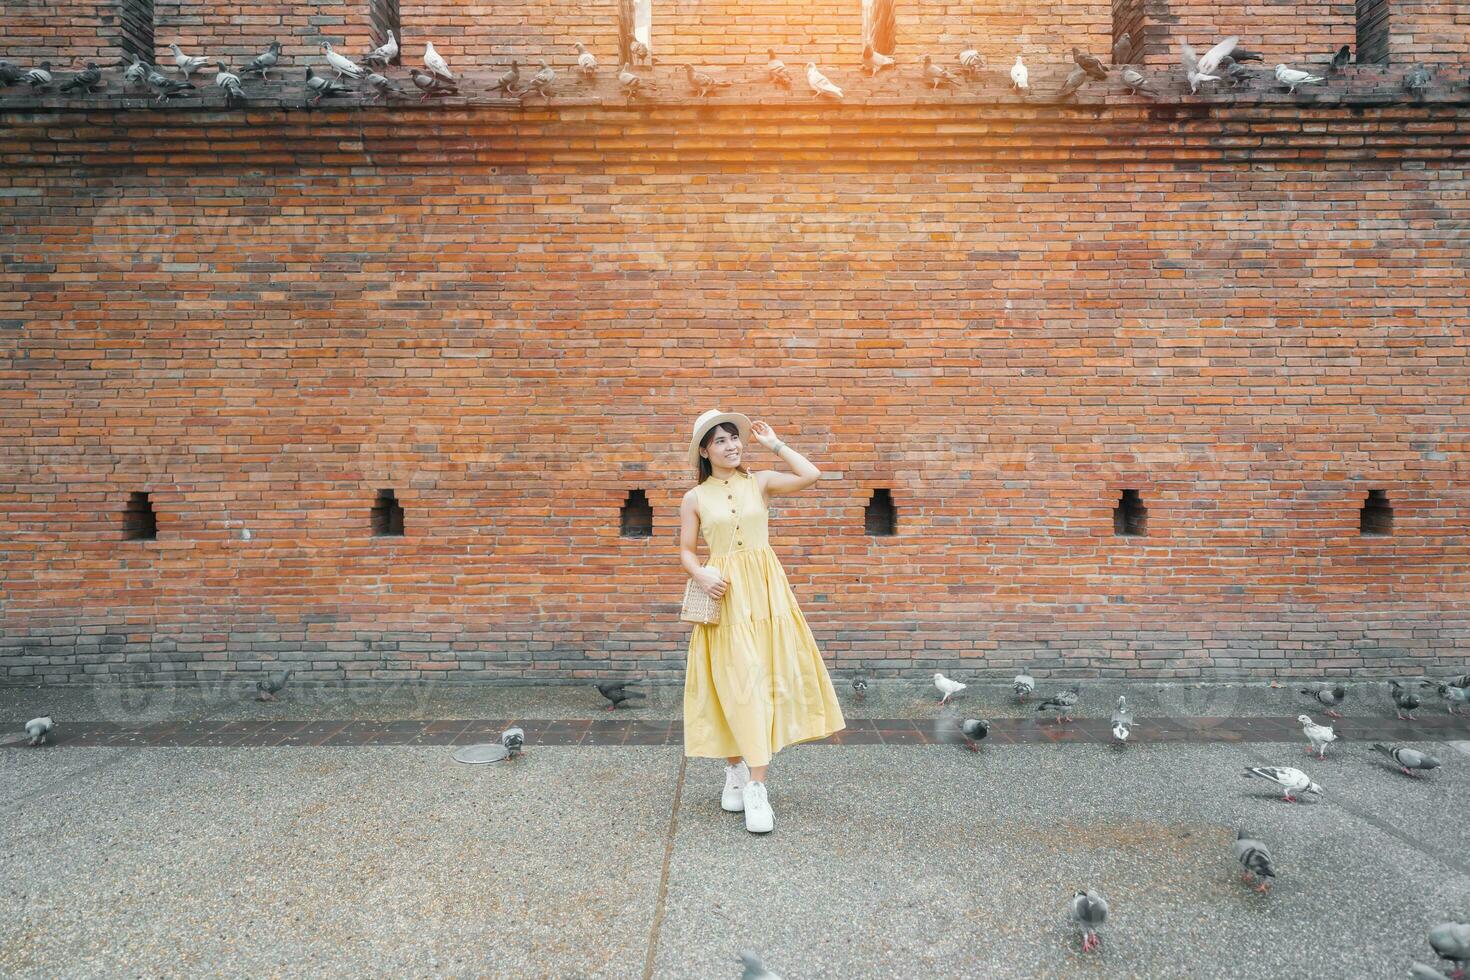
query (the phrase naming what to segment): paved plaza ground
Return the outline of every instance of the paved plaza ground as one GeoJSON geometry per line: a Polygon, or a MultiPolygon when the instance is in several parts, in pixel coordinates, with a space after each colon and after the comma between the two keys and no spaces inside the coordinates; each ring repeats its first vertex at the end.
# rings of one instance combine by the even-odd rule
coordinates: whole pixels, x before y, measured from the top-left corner
{"type": "Polygon", "coordinates": [[[767,778],[776,830],[756,837],[719,805],[722,763],[682,757],[679,686],[653,686],[643,707],[609,713],[591,685],[348,689],[292,683],[277,704],[252,701],[253,688],[0,688],[5,733],[42,711],[58,718],[56,747],[0,746],[0,792],[8,830],[0,847],[0,976],[272,976],[739,977],[738,951],[752,948],[782,977],[1404,977],[1412,960],[1432,962],[1425,931],[1444,919],[1470,920],[1470,717],[1453,718],[1431,697],[1414,723],[1396,721],[1382,683],[1354,683],[1326,761],[1309,760],[1294,717],[1309,708],[1290,686],[1164,686],[1085,681],[1076,724],[1047,725],[1003,685],[973,685],[955,701],[962,714],[991,719],[994,733],[977,755],[933,736],[938,694],[919,682],[876,682],[863,704],[839,683],[850,727],[836,739],[782,750],[767,778]],[[1101,953],[1082,955],[1064,909],[1073,889],[1098,887],[1113,906],[1101,953]],[[1280,876],[1269,896],[1245,888],[1229,853],[1238,826],[1272,847],[1280,876]],[[1326,788],[1320,801],[1291,805],[1240,770],[1262,764],[1299,766],[1326,788]],[[511,721],[527,729],[526,752],[513,762],[465,766],[450,759],[456,746],[494,740],[511,721]],[[1413,745],[1440,756],[1443,768],[1411,780],[1369,749],[1373,739],[1413,745]],[[1140,723],[1127,750],[1109,746],[1105,720],[1123,691],[1140,723]]]}

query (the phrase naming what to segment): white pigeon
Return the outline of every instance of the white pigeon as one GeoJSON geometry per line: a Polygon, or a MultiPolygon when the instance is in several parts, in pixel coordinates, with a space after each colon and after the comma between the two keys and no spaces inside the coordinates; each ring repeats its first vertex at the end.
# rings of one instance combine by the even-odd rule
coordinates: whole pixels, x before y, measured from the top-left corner
{"type": "Polygon", "coordinates": [[[1013,686],[1016,698],[1023,701],[1027,699],[1034,692],[1035,686],[1035,681],[1033,677],[1026,673],[1022,673],[1015,676],[1013,680],[1013,686]]]}
{"type": "Polygon", "coordinates": [[[950,698],[966,688],[966,684],[949,679],[937,671],[934,675],[934,684],[943,696],[940,703],[944,704],[949,702],[950,698]]]}
{"type": "Polygon", "coordinates": [[[1218,68],[1224,57],[1234,50],[1238,38],[1231,37],[1213,47],[1201,58],[1183,38],[1180,39],[1181,60],[1192,93],[1197,93],[1200,84],[1207,81],[1217,81],[1220,77],[1212,72],[1218,68]]]}
{"type": "Polygon", "coordinates": [[[1282,787],[1284,792],[1284,799],[1289,802],[1297,802],[1292,792],[1308,792],[1320,796],[1323,792],[1322,788],[1301,771],[1291,767],[1252,767],[1244,770],[1243,775],[1248,778],[1260,778],[1268,780],[1282,787]]]}
{"type": "Polygon", "coordinates": [[[1290,68],[1283,64],[1277,64],[1275,71],[1275,77],[1281,83],[1287,86],[1290,92],[1294,94],[1296,87],[1302,84],[1320,83],[1326,79],[1322,76],[1318,76],[1302,71],[1290,68]]]}
{"type": "Polygon", "coordinates": [[[1198,67],[1201,73],[1209,75],[1215,75],[1226,57],[1231,55],[1238,43],[1239,37],[1231,36],[1218,43],[1199,58],[1198,67]]]}
{"type": "Polygon", "coordinates": [[[387,41],[371,51],[364,57],[364,61],[369,64],[378,64],[386,66],[396,58],[399,52],[399,46],[393,31],[389,30],[387,34],[387,41]]]}
{"type": "Polygon", "coordinates": [[[175,62],[187,82],[191,73],[207,65],[209,61],[204,57],[185,55],[177,43],[171,43],[169,47],[173,53],[175,62]]]}
{"type": "Polygon", "coordinates": [[[454,80],[455,78],[444,59],[435,49],[432,42],[427,42],[423,59],[423,63],[429,70],[433,74],[447,80],[454,80]]]}
{"type": "Polygon", "coordinates": [[[767,968],[759,955],[752,951],[747,951],[739,953],[739,958],[743,965],[743,969],[740,980],[783,980],[780,976],[767,968]]]}
{"type": "Polygon", "coordinates": [[[131,85],[140,83],[145,79],[147,70],[145,66],[137,54],[133,54],[133,63],[127,68],[123,74],[124,81],[131,85]]]}
{"type": "Polygon", "coordinates": [[[30,738],[29,745],[33,747],[43,744],[54,727],[54,721],[50,715],[35,718],[26,723],[25,730],[30,738]]]}
{"type": "Polygon", "coordinates": [[[339,79],[345,75],[354,79],[361,79],[368,73],[367,69],[333,50],[332,45],[328,42],[322,42],[320,46],[328,63],[337,73],[339,79]]]}
{"type": "Polygon", "coordinates": [[[844,98],[843,90],[834,84],[819,70],[814,62],[809,62],[806,67],[806,74],[809,85],[815,96],[820,97],[825,96],[839,100],[844,98]]]}
{"type": "Polygon", "coordinates": [[[1131,729],[1134,724],[1133,716],[1127,711],[1126,697],[1120,695],[1114,712],[1111,718],[1111,729],[1115,744],[1120,747],[1125,746],[1131,734],[1131,729]]]}
{"type": "Polygon", "coordinates": [[[1337,739],[1332,726],[1317,725],[1308,715],[1303,714],[1298,716],[1298,721],[1302,723],[1304,733],[1312,746],[1307,750],[1309,755],[1315,749],[1318,753],[1319,758],[1325,758],[1325,749],[1327,745],[1337,739]]]}
{"type": "Polygon", "coordinates": [[[574,44],[578,54],[577,61],[579,70],[584,78],[591,78],[596,74],[598,66],[595,56],[589,51],[583,43],[578,42],[574,44]]]}
{"type": "Polygon", "coordinates": [[[1010,76],[1014,89],[1023,92],[1029,90],[1029,72],[1020,55],[1018,54],[1016,61],[1010,71],[1010,76]]]}

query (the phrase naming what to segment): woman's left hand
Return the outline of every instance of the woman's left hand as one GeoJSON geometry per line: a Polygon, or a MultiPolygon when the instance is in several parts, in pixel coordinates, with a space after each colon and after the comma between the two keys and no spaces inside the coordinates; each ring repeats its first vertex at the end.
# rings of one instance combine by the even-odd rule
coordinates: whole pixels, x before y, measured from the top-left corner
{"type": "Polygon", "coordinates": [[[781,442],[769,425],[762,421],[753,421],[751,428],[752,434],[761,445],[768,449],[772,449],[781,442]]]}

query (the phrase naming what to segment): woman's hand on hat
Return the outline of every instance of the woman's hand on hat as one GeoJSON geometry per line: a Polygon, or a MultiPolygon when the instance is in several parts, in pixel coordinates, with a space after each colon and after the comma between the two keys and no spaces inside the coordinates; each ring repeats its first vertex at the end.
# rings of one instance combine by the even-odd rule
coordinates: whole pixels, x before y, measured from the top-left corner
{"type": "Polygon", "coordinates": [[[755,439],[763,446],[768,449],[773,449],[781,442],[770,426],[763,421],[758,420],[751,423],[751,432],[755,439]]]}

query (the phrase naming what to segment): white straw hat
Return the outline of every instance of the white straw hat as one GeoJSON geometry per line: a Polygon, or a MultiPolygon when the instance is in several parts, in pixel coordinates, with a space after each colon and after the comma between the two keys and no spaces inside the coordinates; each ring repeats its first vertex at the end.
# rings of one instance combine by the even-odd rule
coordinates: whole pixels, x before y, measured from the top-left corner
{"type": "Polygon", "coordinates": [[[697,480],[701,476],[700,465],[700,443],[704,435],[711,428],[723,422],[732,422],[736,425],[742,444],[748,443],[751,426],[749,418],[741,413],[726,413],[713,409],[701,414],[694,424],[693,433],[689,446],[689,459],[697,480]]]}

